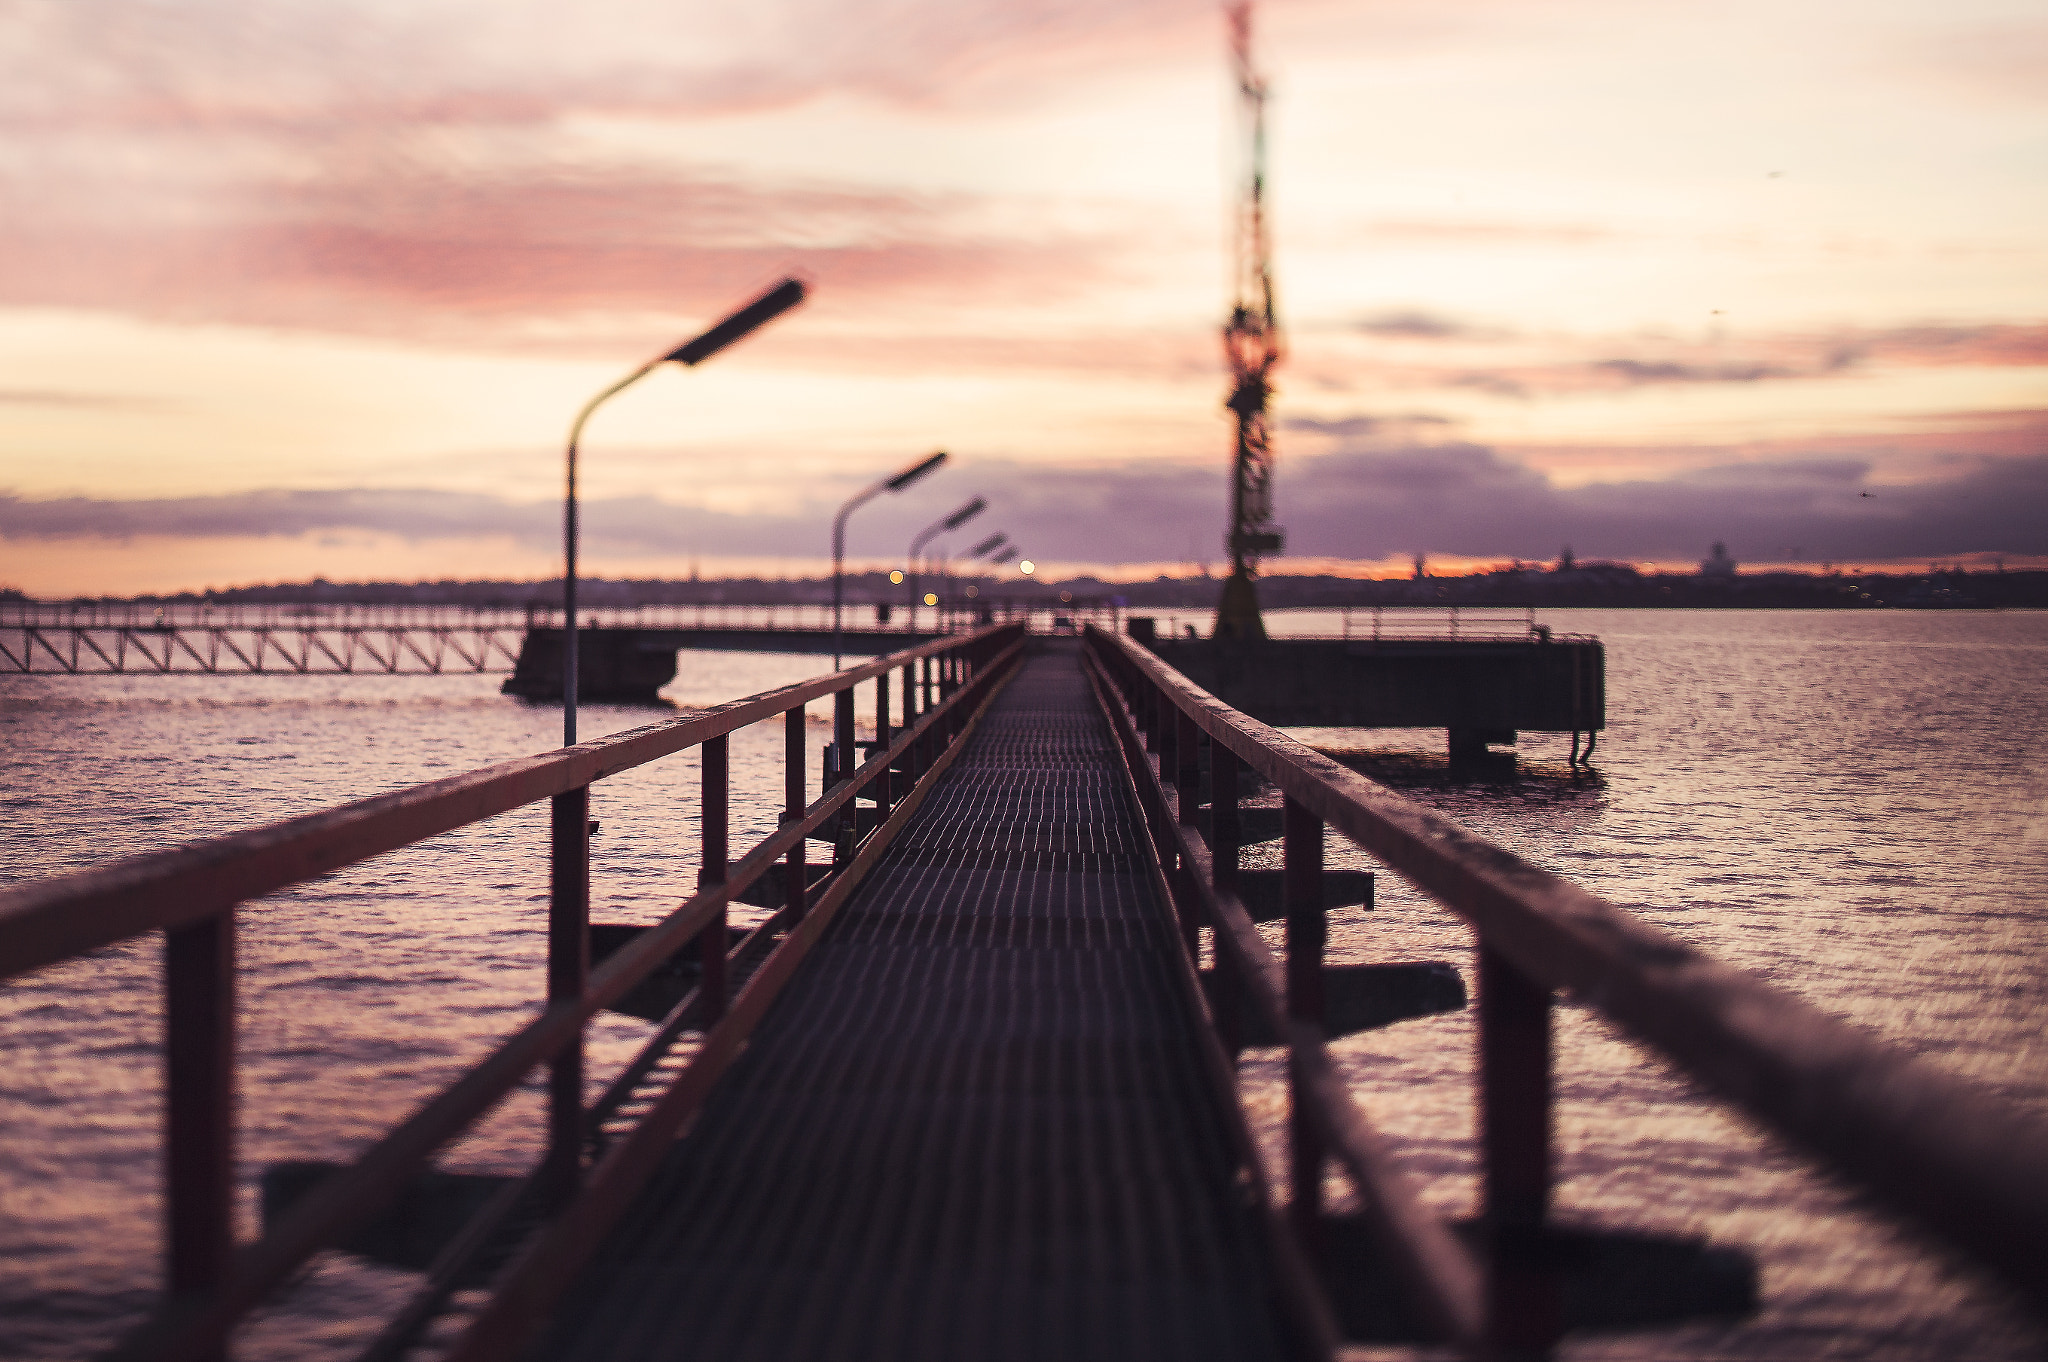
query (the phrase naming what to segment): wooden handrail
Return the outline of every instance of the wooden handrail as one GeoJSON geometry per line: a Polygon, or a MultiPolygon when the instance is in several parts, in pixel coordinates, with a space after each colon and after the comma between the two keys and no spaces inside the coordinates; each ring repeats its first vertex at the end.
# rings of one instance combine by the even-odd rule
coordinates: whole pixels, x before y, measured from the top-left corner
{"type": "Polygon", "coordinates": [[[1957,1247],[2022,1291],[2037,1311],[2048,1315],[2048,1124],[1748,973],[1737,970],[1553,873],[1541,869],[1446,818],[1393,793],[1220,701],[1131,640],[1091,627],[1088,642],[1130,680],[1139,678],[1217,744],[1471,924],[1485,944],[1542,987],[1567,992],[1861,1186],[1884,1204],[1957,1247]]]}
{"type": "Polygon", "coordinates": [[[1193,825],[1191,813],[1152,768],[1130,712],[1106,706],[1141,803],[1156,834],[1162,831],[1185,873],[1177,880],[1198,916],[1209,923],[1220,975],[1226,966],[1240,983],[1238,1003],[1249,1003],[1266,1033],[1287,1038],[1294,1091],[1301,1099],[1323,1145],[1339,1160],[1359,1190],[1362,1215],[1415,1302],[1418,1315],[1443,1339],[1469,1345],[1480,1342],[1484,1321],[1480,1267],[1438,1218],[1425,1211],[1409,1179],[1398,1170],[1383,1138],[1375,1131],[1341,1080],[1320,1027],[1289,1015],[1286,975],[1239,897],[1216,883],[1210,850],[1193,825]]]}
{"type": "Polygon", "coordinates": [[[976,645],[1010,626],[994,625],[970,635],[939,639],[845,670],[568,748],[545,752],[253,829],[64,875],[0,888],[0,981],[152,930],[182,927],[231,906],[631,769],[886,673],[910,661],[976,645]]]}

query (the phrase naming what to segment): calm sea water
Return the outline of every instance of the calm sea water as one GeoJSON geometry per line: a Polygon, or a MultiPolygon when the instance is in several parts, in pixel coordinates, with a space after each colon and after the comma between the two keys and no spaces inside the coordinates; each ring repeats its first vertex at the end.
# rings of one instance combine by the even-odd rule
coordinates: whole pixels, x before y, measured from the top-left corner
{"type": "MultiPolygon", "coordinates": [[[[1563,735],[1527,735],[1514,770],[1453,780],[1437,733],[1302,731],[1374,776],[1677,933],[2045,1116],[2048,1109],[2048,613],[1549,612],[1545,622],[1607,641],[1610,724],[1589,775],[1567,770],[1563,735]]],[[[248,907],[242,930],[242,1233],[256,1232],[255,1177],[277,1160],[348,1158],[529,1016],[542,987],[545,813],[519,811],[248,907]]],[[[495,678],[10,678],[0,679],[0,881],[28,878],[272,820],[553,746],[559,712],[498,697],[495,678]]],[[[1606,1225],[1709,1236],[1757,1254],[1766,1302],[1751,1321],[1571,1342],[1568,1357],[2037,1357],[2048,1342],[1994,1291],[1904,1237],[1577,1009],[1562,1010],[1560,1032],[1561,1215],[1606,1225]]],[[[158,1254],[158,946],[138,940],[0,987],[0,1356],[68,1358],[100,1347],[149,1304],[158,1254]]],[[[1339,1044],[1348,1072],[1434,1201],[1461,1214],[1473,1199],[1469,1014],[1412,1021],[1339,1044]]],[[[604,782],[595,793],[594,918],[647,922],[682,898],[694,879],[696,761],[686,758],[604,782]]],[[[340,1357],[405,1290],[407,1274],[330,1254],[244,1334],[248,1357],[340,1357]]],[[[1334,960],[1447,959],[1469,972],[1469,940],[1453,919],[1388,875],[1376,911],[1332,918],[1334,960]]],[[[706,704],[802,678],[816,659],[685,653],[673,700],[706,704]]],[[[780,724],[735,738],[735,847],[770,829],[780,797],[780,724]]],[[[533,1156],[536,1101],[527,1091],[448,1153],[444,1167],[510,1174],[533,1156]]],[[[1276,1065],[1255,1053],[1244,1071],[1247,1101],[1269,1133],[1281,1112],[1276,1065]]],[[[623,1061],[646,1028],[608,1016],[593,1029],[597,1066],[623,1061]]],[[[638,726],[658,711],[586,709],[589,734],[638,726]]],[[[1354,849],[1332,846],[1332,865],[1370,866],[1354,849]]],[[[1314,616],[1275,627],[1329,628],[1314,616]]]]}

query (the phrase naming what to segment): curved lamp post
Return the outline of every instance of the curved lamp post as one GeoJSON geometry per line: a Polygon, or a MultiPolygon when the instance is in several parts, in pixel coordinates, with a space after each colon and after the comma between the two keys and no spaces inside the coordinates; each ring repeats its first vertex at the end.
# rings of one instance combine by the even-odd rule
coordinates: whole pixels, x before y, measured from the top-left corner
{"type": "Polygon", "coordinates": [[[852,511],[882,492],[899,492],[945,462],[949,455],[944,451],[937,451],[920,462],[905,469],[891,477],[875,483],[844,503],[835,516],[832,529],[833,575],[833,671],[840,669],[842,647],[843,561],[845,524],[852,511]]]}
{"type": "Polygon", "coordinates": [[[577,612],[577,553],[579,536],[577,506],[577,457],[579,440],[585,424],[598,405],[668,361],[694,366],[805,300],[806,286],[802,281],[789,277],[695,338],[645,364],[592,398],[574,420],[567,445],[564,520],[565,586],[564,681],[564,746],[576,744],[579,689],[579,654],[577,612]]]}
{"type": "Polygon", "coordinates": [[[911,542],[907,552],[907,567],[909,572],[911,592],[910,622],[911,630],[915,632],[917,606],[921,599],[918,591],[920,554],[933,537],[960,527],[986,509],[987,504],[984,498],[977,496],[947,516],[922,530],[911,542]]]}

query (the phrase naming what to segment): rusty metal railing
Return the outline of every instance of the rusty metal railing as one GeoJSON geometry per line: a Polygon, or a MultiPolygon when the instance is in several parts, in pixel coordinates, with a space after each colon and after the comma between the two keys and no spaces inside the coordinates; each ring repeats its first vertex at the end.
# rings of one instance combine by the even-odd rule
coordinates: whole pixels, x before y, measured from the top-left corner
{"type": "Polygon", "coordinates": [[[547,1151],[533,1179],[554,1213],[507,1267],[493,1301],[473,1320],[454,1357],[499,1358],[543,1314],[707,1093],[846,897],[910,815],[1022,655],[1024,630],[1011,624],[925,644],[833,674],[625,733],[103,868],[0,889],[0,980],[151,931],[164,931],[166,1111],[163,1151],[168,1222],[164,1301],[112,1356],[166,1361],[223,1357],[234,1326],[314,1254],[383,1209],[432,1156],[540,1067],[548,1069],[547,1151]],[[542,1012],[361,1155],[292,1205],[258,1241],[237,1248],[233,1237],[236,926],[239,905],[269,893],[543,799],[551,801],[547,995],[542,1012]],[[593,970],[589,954],[589,791],[591,783],[694,747],[702,749],[701,862],[698,892],[593,970]],[[705,1027],[702,1045],[633,1125],[592,1150],[591,1112],[583,1104],[583,1035],[588,1020],[694,942],[702,980],[658,1028],[656,1043],[675,1038],[687,1013],[705,1027]],[[728,850],[728,740],[732,731],[780,716],[786,725],[786,808],[778,829],[735,861],[728,850]],[[786,872],[785,906],[738,946],[728,946],[727,906],[780,862],[786,872]],[[805,705],[832,698],[838,760],[819,799],[806,801],[805,705]],[[866,761],[855,761],[854,686],[874,684],[877,738],[866,761]],[[836,828],[835,873],[820,886],[810,883],[806,838],[836,828]],[[735,993],[727,971],[749,952],[766,953],[735,993]],[[874,829],[861,839],[861,794],[875,802],[874,829]],[[891,707],[892,677],[900,677],[901,710],[891,707]]]}
{"type": "Polygon", "coordinates": [[[2048,1129],[1953,1077],[1750,975],[1727,966],[1558,876],[1542,870],[1225,705],[1130,639],[1090,628],[1086,655],[1121,745],[1191,960],[1210,928],[1218,987],[1213,1015],[1221,1046],[1235,1059],[1248,1013],[1287,1043],[1294,1225],[1305,1253],[1315,1252],[1325,1166],[1333,1159],[1351,1175],[1382,1257],[1442,1339],[1498,1354],[1547,1350],[1562,1331],[1558,1280],[1544,1250],[1552,1180],[1552,1005],[1559,991],[1590,1007],[1895,1212],[2015,1287],[2037,1313],[2048,1316],[2048,1129]],[[1322,1024],[1322,865],[1325,828],[1337,831],[1462,917],[1477,934],[1482,1241],[1475,1253],[1420,1203],[1332,1062],[1322,1024]],[[1279,788],[1284,798],[1285,960],[1277,959],[1236,894],[1239,851],[1238,772],[1246,767],[1279,788]],[[1206,792],[1210,838],[1196,829],[1206,792]]]}

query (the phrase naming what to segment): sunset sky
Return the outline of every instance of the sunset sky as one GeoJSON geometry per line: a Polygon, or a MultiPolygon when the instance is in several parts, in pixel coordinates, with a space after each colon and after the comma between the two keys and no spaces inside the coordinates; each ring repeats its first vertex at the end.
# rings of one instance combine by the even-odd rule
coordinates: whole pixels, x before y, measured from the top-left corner
{"type": "MultiPolygon", "coordinates": [[[[1170,572],[1222,561],[1229,434],[1217,328],[1228,305],[1232,106],[1220,9],[1202,0],[682,0],[0,0],[0,583],[48,596],[188,589],[290,579],[537,578],[557,573],[561,442],[588,396],[789,272],[811,281],[813,301],[699,369],[663,368],[599,413],[586,434],[586,570],[607,575],[816,571],[838,501],[936,447],[955,455],[946,471],[854,518],[850,552],[886,564],[920,527],[977,493],[993,506],[954,546],[1000,529],[1056,571],[1170,572]]],[[[1257,41],[1271,80],[1275,270],[1291,350],[1277,381],[1275,510],[1289,549],[1268,571],[1556,557],[1687,563],[1721,539],[1744,563],[2048,562],[2048,12],[2035,0],[1730,0],[1710,6],[1591,0],[1266,0],[1257,41]]]]}

